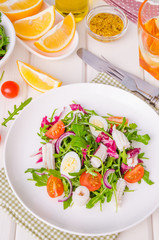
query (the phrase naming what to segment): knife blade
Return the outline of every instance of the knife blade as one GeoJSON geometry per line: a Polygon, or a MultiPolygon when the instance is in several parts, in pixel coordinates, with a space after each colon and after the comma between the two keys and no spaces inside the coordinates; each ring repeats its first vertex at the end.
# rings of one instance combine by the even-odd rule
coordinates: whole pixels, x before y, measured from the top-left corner
{"type": "Polygon", "coordinates": [[[158,101],[159,92],[159,88],[156,87],[152,85],[138,77],[125,71],[115,67],[107,61],[104,60],[98,57],[89,51],[83,48],[81,48],[77,50],[77,54],[83,61],[91,66],[95,69],[100,72],[106,72],[125,86],[130,90],[138,93],[145,98],[154,104],[155,104],[156,101],[158,101]],[[114,69],[116,69],[118,70],[118,74],[116,74],[114,73],[114,69]],[[111,71],[113,68],[113,72],[111,71]],[[121,73],[121,77],[120,75],[119,73],[121,73]],[[123,76],[124,74],[124,78],[123,76]]]}

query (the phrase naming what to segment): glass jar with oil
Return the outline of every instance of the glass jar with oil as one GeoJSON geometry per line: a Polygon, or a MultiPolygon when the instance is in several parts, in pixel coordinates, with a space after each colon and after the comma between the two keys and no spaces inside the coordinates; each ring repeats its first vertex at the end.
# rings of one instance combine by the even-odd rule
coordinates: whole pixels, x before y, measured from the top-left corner
{"type": "Polygon", "coordinates": [[[82,20],[84,18],[88,11],[88,1],[90,0],[55,0],[55,6],[57,11],[64,16],[68,15],[70,12],[74,15],[76,22],[78,22],[82,20]]]}

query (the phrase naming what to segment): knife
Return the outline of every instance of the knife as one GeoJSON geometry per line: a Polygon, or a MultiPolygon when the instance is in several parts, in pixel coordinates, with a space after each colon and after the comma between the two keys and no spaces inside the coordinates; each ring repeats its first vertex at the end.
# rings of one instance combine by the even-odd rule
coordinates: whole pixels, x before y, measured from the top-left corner
{"type": "Polygon", "coordinates": [[[135,93],[137,93],[149,103],[151,104],[158,109],[159,109],[159,88],[156,87],[152,85],[138,77],[123,70],[112,65],[108,60],[104,59],[104,60],[98,57],[89,51],[83,48],[81,48],[77,50],[77,54],[83,61],[91,66],[95,69],[100,72],[104,72],[108,74],[114,78],[130,90],[135,93]]]}

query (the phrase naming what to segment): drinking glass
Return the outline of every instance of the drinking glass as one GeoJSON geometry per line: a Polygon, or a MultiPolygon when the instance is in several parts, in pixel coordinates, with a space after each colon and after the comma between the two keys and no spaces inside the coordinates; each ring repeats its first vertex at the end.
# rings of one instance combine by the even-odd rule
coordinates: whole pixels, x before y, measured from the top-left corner
{"type": "Polygon", "coordinates": [[[153,0],[145,0],[141,5],[139,10],[138,21],[138,27],[139,47],[139,62],[141,67],[143,68],[158,80],[159,80],[159,1],[153,0]]]}
{"type": "Polygon", "coordinates": [[[74,16],[77,23],[78,22],[80,21],[84,18],[88,11],[88,0],[55,0],[55,6],[57,11],[64,16],[65,16],[71,12],[74,16]]]}

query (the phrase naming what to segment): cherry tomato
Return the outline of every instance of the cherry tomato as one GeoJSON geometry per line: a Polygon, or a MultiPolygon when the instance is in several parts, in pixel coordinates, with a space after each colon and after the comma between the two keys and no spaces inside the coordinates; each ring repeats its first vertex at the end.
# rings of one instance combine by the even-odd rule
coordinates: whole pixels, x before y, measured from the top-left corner
{"type": "Polygon", "coordinates": [[[131,171],[127,171],[124,176],[124,178],[127,182],[131,183],[135,183],[142,179],[142,178],[144,175],[144,168],[140,165],[136,165],[131,171]]]}
{"type": "Polygon", "coordinates": [[[89,173],[84,172],[84,173],[81,174],[80,179],[80,184],[83,186],[87,187],[90,191],[94,191],[99,189],[101,186],[101,181],[102,177],[101,174],[95,171],[94,171],[97,175],[98,176],[94,176],[89,173]]]}
{"type": "Polygon", "coordinates": [[[64,123],[60,120],[51,127],[50,128],[45,134],[48,138],[55,139],[59,138],[64,132],[65,131],[65,127],[64,123]]]}
{"type": "Polygon", "coordinates": [[[58,178],[53,176],[54,175],[51,175],[48,180],[47,183],[47,190],[48,194],[51,198],[55,198],[62,195],[64,191],[64,187],[62,182],[61,179],[58,178]]]}
{"type": "MultiPolygon", "coordinates": [[[[110,116],[107,120],[115,123],[115,124],[117,127],[120,123],[121,125],[123,121],[123,117],[114,116],[110,116]]],[[[128,122],[128,119],[127,118],[125,124],[129,123],[128,122]]]]}
{"type": "Polygon", "coordinates": [[[17,96],[19,92],[19,86],[16,82],[12,81],[7,81],[3,83],[1,87],[1,91],[4,97],[9,98],[13,98],[17,96]]]}

